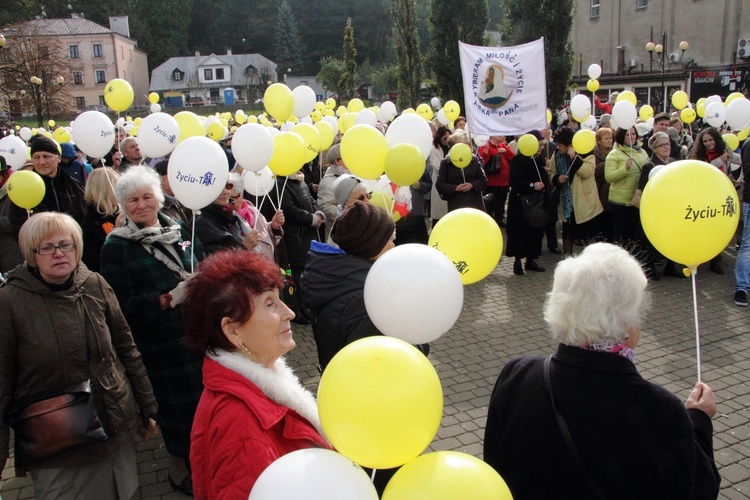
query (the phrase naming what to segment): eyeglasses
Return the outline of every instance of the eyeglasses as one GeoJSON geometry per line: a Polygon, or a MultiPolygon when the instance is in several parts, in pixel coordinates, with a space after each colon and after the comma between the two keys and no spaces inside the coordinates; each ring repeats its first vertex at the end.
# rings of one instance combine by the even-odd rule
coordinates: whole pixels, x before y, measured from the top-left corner
{"type": "Polygon", "coordinates": [[[64,242],[57,245],[45,244],[33,251],[39,255],[51,255],[55,253],[58,249],[64,253],[68,253],[76,250],[77,246],[75,243],[69,242],[64,242]]]}
{"type": "Polygon", "coordinates": [[[358,201],[362,201],[369,200],[372,198],[372,194],[371,193],[367,193],[365,194],[360,195],[355,199],[358,201]]]}
{"type": "Polygon", "coordinates": [[[225,189],[230,191],[234,188],[234,184],[230,182],[229,182],[225,184],[225,189]]]}

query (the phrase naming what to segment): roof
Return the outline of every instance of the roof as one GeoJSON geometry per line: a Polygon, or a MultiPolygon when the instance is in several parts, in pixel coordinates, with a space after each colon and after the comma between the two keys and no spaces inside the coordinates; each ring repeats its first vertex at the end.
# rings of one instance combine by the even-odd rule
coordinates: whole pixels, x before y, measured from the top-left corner
{"type": "Polygon", "coordinates": [[[206,88],[216,85],[223,87],[230,86],[244,86],[248,83],[244,72],[247,67],[251,65],[260,71],[267,67],[275,81],[277,64],[260,54],[233,54],[219,55],[211,54],[206,56],[172,57],[151,71],[150,91],[157,91],[206,88]],[[199,67],[206,67],[227,64],[231,67],[231,81],[220,81],[209,84],[199,82],[198,71],[199,67]],[[176,68],[186,74],[181,81],[172,80],[172,73],[176,68]]]}
{"type": "Polygon", "coordinates": [[[6,33],[12,33],[13,28],[22,28],[37,32],[46,36],[77,35],[100,34],[117,34],[114,31],[84,18],[67,18],[63,19],[40,19],[32,20],[9,27],[5,29],[6,33]]]}

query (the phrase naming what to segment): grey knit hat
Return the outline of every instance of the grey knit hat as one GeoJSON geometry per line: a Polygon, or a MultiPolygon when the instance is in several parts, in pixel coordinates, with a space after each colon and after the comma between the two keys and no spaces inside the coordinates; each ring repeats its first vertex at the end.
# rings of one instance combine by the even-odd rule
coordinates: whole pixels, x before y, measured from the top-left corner
{"type": "Polygon", "coordinates": [[[349,174],[343,174],[337,178],[333,185],[334,196],[337,205],[343,205],[348,199],[354,189],[360,184],[365,185],[359,178],[349,174]]]}

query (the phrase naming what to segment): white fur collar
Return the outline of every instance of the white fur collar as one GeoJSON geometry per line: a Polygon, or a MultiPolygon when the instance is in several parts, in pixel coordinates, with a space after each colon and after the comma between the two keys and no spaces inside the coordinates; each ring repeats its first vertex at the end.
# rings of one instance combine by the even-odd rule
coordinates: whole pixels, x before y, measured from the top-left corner
{"type": "Polygon", "coordinates": [[[309,421],[322,434],[316,400],[311,392],[303,387],[299,379],[287,364],[284,358],[279,358],[271,369],[265,367],[250,360],[238,352],[233,352],[217,349],[217,355],[208,353],[207,356],[224,367],[241,375],[257,386],[268,398],[279,404],[292,409],[309,421]]]}

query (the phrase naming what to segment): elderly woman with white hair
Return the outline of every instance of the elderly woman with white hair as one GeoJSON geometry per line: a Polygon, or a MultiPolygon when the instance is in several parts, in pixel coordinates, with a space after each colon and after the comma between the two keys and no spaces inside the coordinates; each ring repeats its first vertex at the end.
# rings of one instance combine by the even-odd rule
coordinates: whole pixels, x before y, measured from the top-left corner
{"type": "Polygon", "coordinates": [[[122,174],[115,187],[116,197],[125,214],[124,226],[111,231],[101,250],[101,271],[115,292],[146,366],[160,408],[159,422],[167,450],[170,455],[169,481],[174,488],[188,494],[193,491],[188,464],[191,428],[195,411],[202,392],[201,359],[188,351],[186,347],[181,304],[184,299],[187,277],[204,255],[199,240],[190,241],[190,235],[184,227],[159,212],[164,200],[159,177],[152,169],[142,166],[133,166],[122,174]]]}
{"type": "Polygon", "coordinates": [[[620,247],[606,243],[596,243],[585,248],[580,255],[568,258],[558,264],[544,310],[544,317],[559,345],[556,352],[547,358],[531,357],[512,360],[503,368],[490,399],[484,445],[484,459],[505,479],[515,499],[564,498],[600,498],[617,499],[656,498],[705,499],[718,497],[720,478],[713,460],[711,418],[717,410],[713,392],[705,383],[697,383],[684,404],[672,393],[640,376],[633,362],[634,352],[641,335],[641,322],[649,303],[646,277],[637,260],[620,247]]]}

